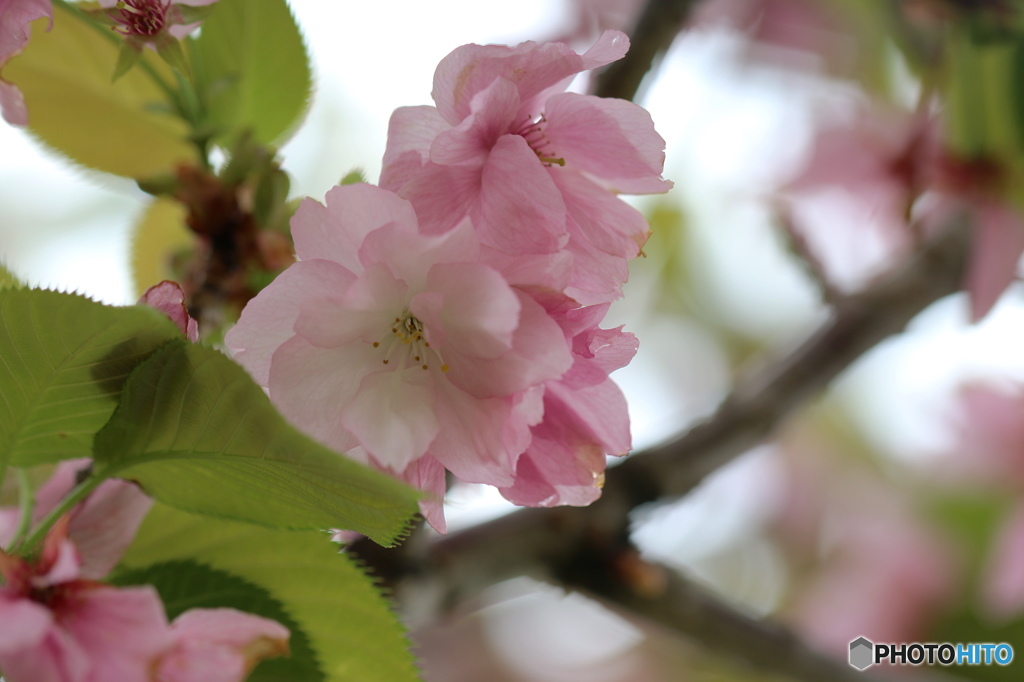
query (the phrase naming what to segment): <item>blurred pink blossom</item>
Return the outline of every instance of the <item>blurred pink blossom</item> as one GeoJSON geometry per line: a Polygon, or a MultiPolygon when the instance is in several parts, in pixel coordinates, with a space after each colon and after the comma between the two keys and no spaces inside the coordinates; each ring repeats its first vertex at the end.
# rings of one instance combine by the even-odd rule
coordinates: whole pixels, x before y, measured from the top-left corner
{"type": "Polygon", "coordinates": [[[432,94],[437,107],[401,107],[392,115],[380,184],[412,202],[424,234],[439,235],[455,227],[464,217],[470,217],[484,247],[514,256],[565,253],[573,257],[567,293],[584,305],[616,299],[626,276],[625,260],[637,256],[650,231],[643,215],[615,197],[620,192],[639,194],[666,192],[672,185],[660,177],[664,162],[664,141],[655,131],[649,113],[631,102],[562,92],[576,74],[620,59],[628,48],[628,38],[618,31],[608,31],[582,56],[560,43],[523,43],[515,47],[496,45],[464,45],[445,57],[436,69],[432,94]]]}
{"type": "Polygon", "coordinates": [[[970,221],[974,235],[964,284],[969,296],[971,320],[983,319],[1016,276],[1016,266],[1024,250],[1024,218],[1002,198],[1003,172],[988,160],[963,160],[942,148],[937,119],[907,112],[884,111],[861,107],[851,122],[821,131],[804,171],[784,189],[791,201],[783,210],[796,230],[810,241],[813,253],[825,263],[826,274],[833,277],[850,257],[849,245],[864,245],[874,238],[882,247],[866,273],[871,276],[911,249],[921,236],[962,218],[970,221]],[[809,212],[815,196],[833,200],[841,213],[855,218],[845,228],[851,234],[835,234],[835,222],[809,212]],[[826,233],[819,224],[832,224],[832,230],[826,233]],[[833,248],[840,243],[847,244],[841,249],[833,248]]]}
{"type": "Polygon", "coordinates": [[[64,517],[48,534],[41,557],[34,564],[0,551],[0,571],[6,583],[0,589],[0,667],[9,682],[150,682],[153,663],[170,645],[171,639],[160,598],[151,586],[117,589],[79,576],[79,563],[75,547],[67,538],[68,517],[64,517]]]}
{"type": "MultiPolygon", "coordinates": [[[[161,598],[151,586],[118,588],[99,582],[118,562],[152,503],[134,484],[109,479],[54,525],[46,537],[40,557],[32,562],[0,550],[0,572],[4,584],[0,588],[0,668],[10,682],[242,682],[255,663],[267,657],[287,654],[289,631],[278,623],[230,609],[189,609],[168,626],[161,598]]],[[[88,466],[87,460],[64,461],[38,492],[34,521],[43,517],[74,487],[78,473],[88,466]]],[[[9,543],[18,521],[17,514],[0,515],[0,546],[9,543]]]]}
{"type": "Polygon", "coordinates": [[[980,579],[981,591],[981,603],[988,616],[999,621],[1010,621],[1024,613],[1024,502],[1020,502],[1004,519],[992,543],[993,549],[980,579]]]}
{"type": "MultiPolygon", "coordinates": [[[[30,22],[45,17],[52,19],[52,6],[50,0],[0,0],[0,71],[10,58],[20,53],[27,43],[30,36],[30,22]]],[[[14,85],[0,78],[0,111],[7,122],[13,125],[27,125],[28,121],[24,99],[19,89],[14,85]]]]}

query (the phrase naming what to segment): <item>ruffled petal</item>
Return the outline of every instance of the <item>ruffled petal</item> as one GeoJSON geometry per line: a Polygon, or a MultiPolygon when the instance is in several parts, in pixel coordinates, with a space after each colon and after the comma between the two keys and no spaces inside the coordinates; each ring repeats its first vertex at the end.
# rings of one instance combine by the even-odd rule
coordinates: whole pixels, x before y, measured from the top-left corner
{"type": "Polygon", "coordinates": [[[295,334],[294,327],[303,305],[311,299],[325,299],[338,298],[356,278],[354,274],[338,264],[324,260],[311,260],[293,264],[246,305],[238,323],[225,335],[225,345],[232,350],[234,359],[246,369],[258,384],[268,387],[272,355],[281,345],[295,334]]]}
{"type": "Polygon", "coordinates": [[[392,192],[367,184],[359,183],[331,188],[325,198],[325,205],[310,199],[303,200],[290,223],[297,256],[303,260],[323,259],[337,262],[356,274],[361,270],[357,257],[359,247],[368,233],[390,222],[416,226],[416,216],[410,204],[392,192]]]}
{"type": "Polygon", "coordinates": [[[479,201],[482,179],[481,167],[473,165],[444,166],[431,163],[427,163],[422,170],[399,190],[399,194],[413,204],[421,233],[428,235],[438,235],[449,231],[461,222],[479,201]]]}
{"type": "Polygon", "coordinates": [[[178,616],[170,626],[175,640],[174,648],[160,661],[159,676],[160,682],[242,682],[259,660],[288,654],[289,630],[275,621],[228,608],[192,609],[178,616]]]}
{"type": "Polygon", "coordinates": [[[451,125],[442,118],[435,107],[427,106],[397,108],[390,118],[386,150],[384,154],[379,186],[388,190],[397,191],[416,174],[420,171],[429,158],[431,143],[442,133],[450,129],[451,125]]]}
{"type": "Polygon", "coordinates": [[[471,217],[480,234],[481,243],[511,254],[552,253],[562,248],[568,241],[565,219],[566,209],[560,193],[536,155],[523,138],[517,135],[505,135],[497,141],[482,171],[479,203],[471,217]]]}
{"type": "Polygon", "coordinates": [[[668,191],[673,185],[661,178],[665,157],[665,141],[655,130],[650,113],[630,101],[569,93],[554,95],[544,105],[545,122],[542,127],[550,145],[551,155],[565,159],[567,169],[582,171],[601,179],[612,191],[636,194],[660,193],[668,191]]]}
{"type": "Polygon", "coordinates": [[[441,428],[434,410],[436,400],[434,372],[415,366],[402,369],[375,371],[364,378],[351,401],[342,412],[342,423],[359,441],[378,463],[400,473],[414,460],[424,455],[441,428]]]}
{"type": "Polygon", "coordinates": [[[19,126],[28,126],[28,121],[27,109],[23,95],[18,87],[0,78],[0,113],[8,124],[19,126]]]}
{"type": "Polygon", "coordinates": [[[510,395],[557,378],[571,368],[573,360],[562,330],[540,305],[525,293],[516,291],[521,311],[510,350],[499,357],[460,356],[457,361],[451,361],[448,376],[453,383],[477,398],[485,398],[510,395]]]}
{"type": "Polygon", "coordinates": [[[444,353],[450,365],[464,355],[483,358],[496,358],[511,350],[513,336],[520,322],[520,300],[500,274],[488,267],[477,263],[443,263],[431,269],[427,279],[426,293],[413,298],[409,309],[430,329],[430,340],[435,347],[444,353]]]}
{"type": "Polygon", "coordinates": [[[165,280],[147,289],[139,301],[139,304],[147,305],[156,309],[165,314],[191,342],[197,342],[199,337],[198,330],[198,322],[190,316],[185,305],[185,295],[180,286],[176,282],[165,280]]]}
{"type": "Polygon", "coordinates": [[[438,532],[442,534],[446,532],[446,521],[444,515],[444,497],[446,490],[446,480],[445,469],[437,459],[429,454],[412,462],[399,477],[404,481],[417,489],[429,493],[419,503],[420,511],[430,525],[438,532]]]}
{"type": "Polygon", "coordinates": [[[79,645],[87,651],[91,659],[90,680],[116,680],[120,682],[151,682],[152,669],[157,659],[172,643],[161,598],[151,586],[118,589],[106,587],[89,589],[77,595],[64,606],[57,607],[62,625],[79,645]]]}
{"type": "Polygon", "coordinates": [[[649,237],[650,227],[642,214],[631,206],[578,173],[553,168],[549,174],[561,191],[567,210],[579,228],[578,235],[603,253],[627,259],[635,258],[649,237]]]}
{"type": "Polygon", "coordinates": [[[317,348],[301,337],[294,337],[281,346],[274,355],[269,380],[270,397],[279,410],[294,424],[326,446],[342,452],[358,443],[342,424],[341,412],[354,397],[364,376],[381,364],[380,355],[368,344],[351,344],[337,348],[317,348]]]}
{"type": "Polygon", "coordinates": [[[585,440],[556,424],[546,421],[534,430],[534,437],[529,449],[519,458],[514,485],[498,490],[507,499],[517,505],[540,507],[563,505],[586,506],[601,496],[602,473],[605,468],[605,456],[598,446],[585,440]]]}
{"type": "Polygon", "coordinates": [[[491,148],[500,137],[510,131],[520,104],[518,93],[515,84],[504,78],[497,78],[488,86],[473,96],[469,115],[457,126],[438,135],[430,146],[430,160],[435,163],[445,165],[468,163],[479,165],[483,164],[491,148]]]}

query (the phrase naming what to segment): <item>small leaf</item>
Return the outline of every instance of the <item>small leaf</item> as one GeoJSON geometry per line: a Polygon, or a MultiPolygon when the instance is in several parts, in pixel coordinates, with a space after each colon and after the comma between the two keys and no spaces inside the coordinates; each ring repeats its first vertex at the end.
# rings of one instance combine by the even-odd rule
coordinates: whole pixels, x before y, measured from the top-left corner
{"type": "MultiPolygon", "coordinates": [[[[20,87],[27,104],[30,130],[44,142],[79,163],[92,168],[127,177],[144,177],[173,168],[177,163],[195,160],[196,152],[187,140],[188,131],[184,122],[170,114],[170,104],[166,94],[143,68],[135,68],[111,84],[111,73],[118,61],[121,41],[117,34],[92,23],[61,2],[54,5],[53,29],[46,32],[47,21],[34,22],[31,39],[23,53],[12,59],[4,68],[4,78],[20,87]]],[[[173,81],[170,71],[155,59],[145,56],[148,67],[166,81],[173,81]]]]}
{"type": "Polygon", "coordinates": [[[365,183],[366,181],[362,168],[354,168],[345,175],[342,178],[339,184],[343,186],[352,184],[365,183]]]}
{"type": "Polygon", "coordinates": [[[190,77],[190,68],[183,49],[180,42],[169,34],[165,33],[154,43],[158,54],[164,62],[186,77],[190,77]]]}
{"type": "Polygon", "coordinates": [[[174,256],[178,253],[193,247],[196,241],[194,235],[185,224],[186,211],[183,205],[177,201],[164,198],[156,198],[146,210],[136,228],[133,237],[131,251],[131,266],[136,295],[140,296],[151,286],[164,280],[177,280],[178,275],[172,266],[174,256]]]}
{"type": "Polygon", "coordinates": [[[119,52],[112,77],[112,81],[115,82],[134,67],[142,59],[142,50],[140,45],[133,41],[125,40],[119,52]]]}
{"type": "Polygon", "coordinates": [[[289,644],[290,656],[263,661],[246,680],[253,682],[264,680],[292,680],[304,682],[321,682],[324,676],[305,630],[295,621],[286,608],[263,587],[227,571],[216,569],[194,560],[176,560],[154,564],[143,568],[120,572],[114,579],[117,586],[152,585],[159,593],[169,621],[191,609],[231,608],[276,621],[290,630],[289,644]]]}
{"type": "Polygon", "coordinates": [[[192,65],[197,88],[204,100],[209,124],[219,141],[230,145],[238,134],[250,128],[257,140],[265,144],[283,141],[283,136],[292,129],[307,107],[311,92],[311,79],[309,63],[302,37],[285,0],[220,0],[204,23],[200,34],[193,44],[192,65]]]}
{"type": "MultiPolygon", "coordinates": [[[[403,628],[369,578],[322,533],[289,532],[195,516],[157,504],[150,512],[121,565],[130,571],[166,561],[193,560],[263,587],[281,605],[308,637],[326,682],[413,682],[418,679],[403,628]]],[[[307,682],[303,677],[258,678],[278,682],[307,682]]],[[[274,662],[269,660],[256,670],[262,670],[274,662]]]]}
{"type": "Polygon", "coordinates": [[[96,474],[135,480],[154,498],[184,510],[280,528],[305,529],[343,528],[358,531],[385,545],[399,539],[416,509],[416,492],[398,482],[321,446],[289,425],[270,403],[263,391],[241,367],[217,351],[181,341],[165,346],[134,372],[126,383],[119,409],[95,439],[96,474]]]}
{"type": "Polygon", "coordinates": [[[109,307],[78,295],[40,290],[0,290],[0,467],[8,456],[15,466],[26,466],[91,455],[93,437],[114,411],[124,381],[133,368],[161,345],[181,335],[171,321],[157,311],[143,307],[109,307]]]}

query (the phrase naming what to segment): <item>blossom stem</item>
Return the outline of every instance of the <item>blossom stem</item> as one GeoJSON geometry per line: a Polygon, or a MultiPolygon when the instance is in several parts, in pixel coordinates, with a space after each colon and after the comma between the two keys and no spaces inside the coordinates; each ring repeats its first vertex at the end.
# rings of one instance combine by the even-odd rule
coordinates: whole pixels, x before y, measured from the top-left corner
{"type": "Polygon", "coordinates": [[[25,555],[33,551],[42,541],[50,529],[61,517],[72,509],[107,478],[90,473],[87,477],[75,486],[40,522],[25,539],[19,549],[19,554],[25,555]]]}
{"type": "Polygon", "coordinates": [[[19,522],[14,535],[7,548],[12,549],[18,546],[29,531],[35,502],[35,491],[30,478],[26,470],[20,467],[14,469],[17,478],[19,489],[19,522]]]}

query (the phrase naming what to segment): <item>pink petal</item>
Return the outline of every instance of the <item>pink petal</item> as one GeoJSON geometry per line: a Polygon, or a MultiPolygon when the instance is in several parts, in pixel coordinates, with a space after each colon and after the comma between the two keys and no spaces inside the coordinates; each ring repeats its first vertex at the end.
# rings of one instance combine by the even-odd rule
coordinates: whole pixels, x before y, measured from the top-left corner
{"type": "Polygon", "coordinates": [[[568,221],[570,239],[566,250],[573,256],[573,264],[569,283],[564,292],[583,305],[603,304],[622,297],[621,288],[628,278],[628,266],[626,258],[608,254],[594,247],[574,219],[570,217],[568,221]]]}
{"type": "Polygon", "coordinates": [[[572,369],[558,381],[546,385],[545,419],[574,424],[577,431],[599,445],[606,454],[625,455],[631,448],[631,439],[627,405],[620,389],[594,362],[578,358],[572,369]]]}
{"type": "Polygon", "coordinates": [[[20,52],[28,42],[30,35],[30,22],[43,17],[49,17],[52,27],[52,8],[50,0],[0,0],[0,68],[9,59],[20,52]]]}
{"type": "Polygon", "coordinates": [[[443,511],[444,496],[446,491],[446,477],[444,468],[437,459],[429,454],[414,461],[401,473],[400,478],[412,486],[429,494],[419,501],[419,509],[428,523],[438,532],[442,534],[446,532],[446,523],[443,511]]]}
{"type": "Polygon", "coordinates": [[[341,294],[355,278],[351,272],[335,263],[324,260],[311,260],[293,264],[245,306],[239,321],[225,336],[225,345],[232,350],[234,359],[250,373],[258,384],[268,387],[272,355],[281,345],[295,334],[294,327],[303,304],[311,299],[341,294]]]}
{"type": "Polygon", "coordinates": [[[364,378],[352,400],[342,411],[342,424],[358,439],[360,443],[380,464],[400,473],[414,460],[424,454],[441,429],[434,408],[436,398],[434,373],[441,370],[422,370],[418,365],[404,369],[375,371],[364,378]]]}
{"type": "Polygon", "coordinates": [[[441,165],[470,163],[480,165],[484,163],[489,151],[500,137],[510,131],[520,104],[518,93],[515,84],[504,78],[497,78],[488,86],[472,97],[469,115],[455,127],[438,135],[430,146],[430,160],[441,165]]]}
{"type": "Polygon", "coordinates": [[[92,662],[89,680],[116,680],[120,682],[151,682],[154,663],[172,642],[161,599],[153,588],[146,586],[120,589],[101,587],[83,592],[58,609],[61,623],[75,640],[88,652],[92,662]]]}
{"type": "Polygon", "coordinates": [[[568,169],[583,171],[602,179],[616,192],[642,194],[667,192],[673,184],[660,178],[665,158],[665,141],[655,130],[649,113],[634,103],[623,100],[568,93],[562,93],[551,98],[544,105],[545,121],[543,128],[549,142],[552,156],[564,158],[568,169]]]}
{"type": "Polygon", "coordinates": [[[635,209],[578,173],[556,168],[549,172],[561,192],[568,211],[579,228],[579,236],[604,253],[628,259],[636,257],[650,234],[650,228],[645,218],[635,209]]]}
{"type": "Polygon", "coordinates": [[[422,170],[399,189],[399,194],[413,203],[421,232],[427,235],[439,235],[451,230],[469,214],[471,208],[478,203],[482,182],[481,168],[473,165],[445,166],[427,163],[422,170]]]}
{"type": "Polygon", "coordinates": [[[466,45],[459,47],[442,60],[435,71],[432,96],[442,117],[455,126],[469,114],[472,98],[498,78],[505,78],[515,83],[522,103],[518,116],[539,114],[539,110],[531,107],[541,104],[551,91],[563,91],[575,74],[604,65],[622,57],[629,46],[628,38],[619,31],[608,31],[581,57],[563,43],[545,43],[525,42],[514,47],[499,45],[466,45]]]}
{"type": "Polygon", "coordinates": [[[471,217],[480,234],[481,243],[511,254],[552,253],[563,247],[568,240],[565,222],[566,208],[560,193],[536,155],[523,138],[517,135],[507,135],[500,138],[494,146],[482,172],[479,205],[471,217]]]}
{"type": "Polygon", "coordinates": [[[18,87],[0,78],[0,112],[5,120],[11,125],[22,126],[28,126],[28,121],[27,110],[23,95],[18,87]]]}
{"type": "Polygon", "coordinates": [[[139,304],[147,305],[161,311],[174,322],[190,342],[198,342],[198,322],[190,316],[184,304],[185,296],[184,292],[176,282],[166,280],[149,288],[139,300],[139,304]]]}
{"type": "Polygon", "coordinates": [[[368,234],[360,248],[359,257],[365,267],[378,263],[387,267],[395,278],[402,280],[410,291],[420,291],[427,285],[428,273],[439,263],[473,262],[478,260],[480,249],[477,235],[469,220],[465,218],[445,233],[435,236],[421,234],[416,228],[394,223],[383,227],[368,234]]]}
{"type": "Polygon", "coordinates": [[[191,609],[176,618],[171,627],[176,641],[174,649],[161,660],[159,670],[160,682],[242,682],[256,663],[265,658],[287,655],[289,631],[277,622],[228,608],[214,609],[191,609]]]}
{"type": "Polygon", "coordinates": [[[9,543],[13,540],[16,533],[20,518],[20,512],[18,508],[14,507],[8,508],[0,508],[0,548],[7,547],[9,543]]]}
{"type": "Polygon", "coordinates": [[[966,277],[966,287],[969,293],[972,323],[981,320],[992,308],[1016,276],[1017,265],[1024,250],[1024,222],[1016,211],[1011,208],[991,203],[979,207],[974,214],[974,241],[966,277]]]}
{"type": "Polygon", "coordinates": [[[294,337],[282,345],[274,355],[269,381],[270,397],[279,410],[295,425],[326,446],[342,452],[358,443],[342,424],[341,411],[354,397],[364,376],[381,364],[380,355],[368,344],[351,344],[337,348],[317,348],[301,337],[294,337]]]}
{"type": "Polygon", "coordinates": [[[597,445],[586,441],[560,424],[546,421],[534,430],[534,437],[529,449],[519,458],[514,485],[499,490],[505,498],[517,505],[546,507],[560,505],[586,506],[601,496],[602,473],[605,468],[605,455],[597,445]]]}
{"type": "Polygon", "coordinates": [[[430,341],[442,352],[451,354],[450,360],[463,355],[485,358],[495,358],[511,350],[513,335],[519,325],[520,302],[516,295],[501,276],[491,268],[475,263],[444,263],[434,267],[428,275],[426,290],[431,293],[415,296],[410,304],[411,312],[422,320],[430,333],[430,341]]]}
{"type": "Polygon", "coordinates": [[[300,314],[294,325],[295,332],[313,345],[323,348],[334,348],[354,343],[371,344],[382,339],[394,324],[395,312],[403,310],[408,299],[408,291],[405,283],[397,280],[387,267],[377,264],[368,267],[343,293],[339,299],[307,300],[302,306],[300,314]]]}
{"type": "Polygon", "coordinates": [[[499,357],[489,358],[478,356],[463,355],[450,363],[449,379],[471,395],[482,398],[510,395],[559,377],[572,366],[572,358],[561,329],[539,304],[523,292],[517,292],[521,311],[509,351],[499,357]]]}
{"type": "Polygon", "coordinates": [[[73,511],[69,531],[69,539],[75,544],[82,562],[80,576],[87,579],[99,579],[104,577],[115,567],[134,538],[138,529],[153,503],[134,483],[118,480],[108,480],[103,483],[73,511]]]}
{"type": "Polygon", "coordinates": [[[416,226],[416,216],[410,204],[391,192],[371,185],[361,184],[334,187],[326,195],[324,205],[311,199],[304,200],[292,218],[291,227],[297,256],[303,260],[323,259],[333,261],[358,274],[361,268],[356,256],[366,234],[390,222],[416,226]]]}
{"type": "Polygon", "coordinates": [[[65,631],[55,624],[52,611],[27,599],[19,597],[12,598],[4,589],[0,587],[0,668],[11,682],[86,682],[91,667],[89,654],[65,631]]]}
{"type": "Polygon", "coordinates": [[[10,589],[0,587],[0,669],[4,669],[4,657],[35,646],[39,644],[53,625],[53,616],[49,610],[29,599],[13,593],[10,589]]]}
{"type": "Polygon", "coordinates": [[[389,124],[387,144],[382,163],[382,169],[379,183],[380,187],[397,192],[401,187],[420,171],[429,158],[430,148],[434,138],[452,127],[440,115],[435,107],[428,106],[400,107],[392,114],[389,124]]]}
{"type": "Polygon", "coordinates": [[[604,66],[625,56],[630,46],[629,37],[617,30],[607,30],[602,33],[597,42],[582,55],[583,69],[590,70],[604,66]]]}
{"type": "Polygon", "coordinates": [[[431,453],[458,478],[467,482],[506,486],[512,483],[516,460],[529,443],[529,428],[535,421],[534,411],[518,405],[516,400],[508,398],[475,398],[448,381],[438,381],[437,386],[439,395],[436,410],[441,429],[431,448],[431,453]]]}

